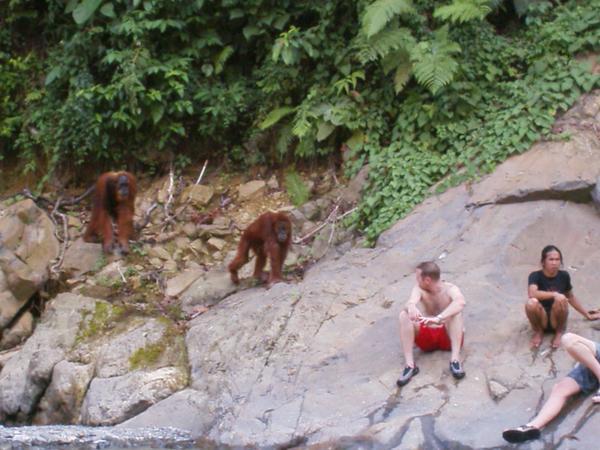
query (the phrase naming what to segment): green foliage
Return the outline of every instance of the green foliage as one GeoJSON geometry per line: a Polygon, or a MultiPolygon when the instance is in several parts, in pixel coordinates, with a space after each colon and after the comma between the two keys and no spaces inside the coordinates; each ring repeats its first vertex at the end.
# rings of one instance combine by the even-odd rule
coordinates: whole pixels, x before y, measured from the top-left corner
{"type": "Polygon", "coordinates": [[[457,60],[452,56],[456,53],[460,53],[461,49],[459,45],[453,42],[448,39],[448,29],[444,27],[435,33],[431,41],[423,41],[416,45],[410,56],[415,76],[417,80],[434,94],[452,81],[459,67],[457,60]]]}
{"type": "Polygon", "coordinates": [[[414,13],[415,11],[410,0],[376,0],[365,9],[365,12],[362,17],[362,32],[369,38],[375,35],[385,28],[388,23],[398,15],[405,13],[414,13]]]}
{"type": "Polygon", "coordinates": [[[44,181],[55,167],[89,164],[112,167],[135,164],[139,168],[151,168],[171,160],[181,167],[207,157],[243,164],[285,162],[331,155],[345,145],[352,155],[345,169],[354,174],[367,161],[371,166],[369,185],[354,224],[364,230],[371,240],[433,191],[484,174],[508,156],[525,150],[538,138],[547,137],[554,117],[599,83],[576,59],[577,54],[598,51],[600,40],[599,0],[552,2],[545,0],[513,0],[516,15],[501,0],[356,0],[306,1],[229,0],[220,2],[175,0],[49,1],[13,0],[0,3],[0,158],[18,154],[28,171],[44,165],[44,181]]]}
{"type": "Polygon", "coordinates": [[[451,4],[438,7],[434,12],[433,17],[447,21],[462,23],[474,20],[481,20],[486,17],[486,15],[492,11],[489,5],[489,0],[454,0],[451,4]]]}
{"type": "Polygon", "coordinates": [[[301,178],[296,171],[290,170],[285,175],[285,185],[288,195],[292,202],[295,206],[299,206],[307,202],[310,196],[310,193],[307,187],[303,182],[301,178]]]}
{"type": "Polygon", "coordinates": [[[408,212],[434,190],[440,190],[490,171],[508,156],[525,151],[539,138],[548,137],[556,115],[570,107],[581,94],[599,85],[599,77],[592,74],[586,64],[578,62],[571,57],[572,48],[591,50],[598,48],[599,40],[592,46],[587,36],[598,32],[600,22],[592,25],[595,8],[591,3],[584,7],[567,4],[554,10],[546,19],[507,38],[498,37],[492,28],[484,23],[449,33],[463,49],[461,66],[456,73],[456,79],[433,98],[415,90],[407,94],[391,132],[390,145],[381,147],[371,143],[365,146],[370,164],[370,184],[355,223],[364,229],[369,240],[374,241],[380,233],[408,212]],[[541,35],[546,42],[542,46],[541,35]]]}

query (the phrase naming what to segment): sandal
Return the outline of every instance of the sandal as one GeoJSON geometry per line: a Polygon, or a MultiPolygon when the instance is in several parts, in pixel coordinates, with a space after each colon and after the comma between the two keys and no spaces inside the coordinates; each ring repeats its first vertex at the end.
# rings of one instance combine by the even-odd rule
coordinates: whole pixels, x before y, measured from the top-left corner
{"type": "Polygon", "coordinates": [[[598,390],[592,397],[592,402],[596,404],[599,403],[600,403],[600,389],[598,389],[598,390]]]}
{"type": "Polygon", "coordinates": [[[508,429],[504,431],[502,435],[505,440],[510,443],[519,443],[531,440],[540,438],[540,430],[532,426],[524,425],[516,428],[508,429]]]}

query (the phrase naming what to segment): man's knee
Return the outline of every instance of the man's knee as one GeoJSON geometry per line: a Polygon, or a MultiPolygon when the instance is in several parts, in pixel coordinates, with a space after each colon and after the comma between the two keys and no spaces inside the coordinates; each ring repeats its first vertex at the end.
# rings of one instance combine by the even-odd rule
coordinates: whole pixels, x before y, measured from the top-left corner
{"type": "Polygon", "coordinates": [[[402,310],[399,314],[398,319],[401,327],[406,326],[412,326],[412,322],[411,321],[407,311],[406,310],[402,310]]]}

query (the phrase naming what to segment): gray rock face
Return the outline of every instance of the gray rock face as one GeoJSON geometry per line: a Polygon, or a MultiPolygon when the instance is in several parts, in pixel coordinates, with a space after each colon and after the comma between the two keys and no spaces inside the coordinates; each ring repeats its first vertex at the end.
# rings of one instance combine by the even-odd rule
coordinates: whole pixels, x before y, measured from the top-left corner
{"type": "Polygon", "coordinates": [[[103,254],[101,243],[89,243],[85,242],[81,239],[78,239],[71,244],[65,253],[65,257],[62,264],[61,269],[72,276],[77,276],[96,270],[103,254]]]}
{"type": "Polygon", "coordinates": [[[53,232],[53,225],[47,215],[30,200],[25,200],[0,210],[0,334],[2,338],[0,342],[0,350],[10,348],[17,345],[31,334],[33,327],[32,319],[29,312],[18,317],[19,312],[29,299],[49,277],[47,267],[51,260],[57,256],[59,248],[57,240],[53,232]]]}
{"type": "MultiPolygon", "coordinates": [[[[600,145],[588,134],[566,143],[539,144],[532,152],[510,159],[490,176],[469,188],[459,187],[429,199],[380,237],[376,249],[356,249],[339,258],[317,264],[299,284],[277,284],[270,289],[258,288],[235,293],[191,322],[187,338],[192,389],[200,398],[178,414],[169,399],[154,405],[153,412],[170,425],[185,421],[192,408],[203,418],[203,435],[228,446],[283,446],[301,443],[348,447],[359,444],[369,448],[433,448],[463,446],[470,448],[504,447],[501,429],[526,423],[536,412],[557,379],[568,371],[573,363],[563,350],[550,351],[548,337],[538,352],[529,351],[530,330],[523,311],[528,273],[539,268],[540,250],[551,242],[563,250],[565,267],[571,274],[576,294],[587,308],[597,307],[595,294],[600,288],[597,270],[600,260],[600,226],[591,201],[576,194],[583,188],[589,194],[599,171],[600,145]],[[463,356],[467,377],[457,383],[448,372],[449,353],[415,354],[421,372],[407,385],[400,389],[394,384],[404,364],[397,331],[397,317],[414,283],[414,267],[422,260],[438,260],[445,278],[459,285],[467,300],[465,312],[466,335],[463,356]],[[562,157],[561,144],[569,158],[562,157]]],[[[579,399],[544,431],[540,446],[567,449],[574,438],[578,448],[594,448],[597,444],[593,432],[598,416],[587,413],[590,399],[579,399]]],[[[600,333],[572,309],[567,329],[600,341],[600,333]]],[[[152,423],[149,415],[141,423],[152,423]]]]}
{"type": "Polygon", "coordinates": [[[93,299],[70,294],[61,294],[48,304],[45,317],[38,326],[33,336],[27,340],[21,351],[8,360],[0,373],[0,420],[4,422],[8,418],[21,421],[25,420],[32,412],[38,400],[48,385],[54,366],[65,357],[66,353],[72,348],[78,331],[83,312],[92,310],[95,303],[93,299]]]}
{"type": "Polygon", "coordinates": [[[89,384],[92,378],[94,368],[92,364],[84,364],[74,363],[63,360],[56,364],[53,370],[51,381],[42,398],[38,406],[38,411],[34,419],[34,423],[41,425],[62,424],[72,424],[77,423],[80,407],[89,384]]]}
{"type": "Polygon", "coordinates": [[[211,306],[217,303],[222,299],[236,290],[236,286],[231,282],[229,273],[225,271],[214,271],[202,274],[186,289],[179,296],[182,308],[185,312],[189,313],[193,312],[194,308],[200,306],[211,306]]]}
{"type": "Polygon", "coordinates": [[[166,367],[153,371],[138,371],[130,372],[124,375],[107,378],[93,378],[81,408],[81,423],[87,425],[111,425],[122,422],[138,414],[157,402],[182,389],[187,383],[187,375],[182,369],[173,367],[166,367]]]}
{"type": "Polygon", "coordinates": [[[30,200],[24,200],[5,209],[0,216],[0,234],[2,243],[36,273],[45,273],[49,261],[58,256],[59,244],[54,234],[54,227],[47,215],[30,200]]]}

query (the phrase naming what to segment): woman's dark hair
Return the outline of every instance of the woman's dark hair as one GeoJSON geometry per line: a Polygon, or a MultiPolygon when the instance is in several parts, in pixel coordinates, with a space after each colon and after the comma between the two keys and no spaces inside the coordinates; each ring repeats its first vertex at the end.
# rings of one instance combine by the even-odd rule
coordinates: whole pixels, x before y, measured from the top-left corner
{"type": "Polygon", "coordinates": [[[556,246],[552,245],[547,245],[542,249],[541,256],[541,264],[542,262],[542,265],[546,258],[548,253],[555,251],[559,253],[561,263],[562,265],[563,259],[562,252],[556,246]]]}

